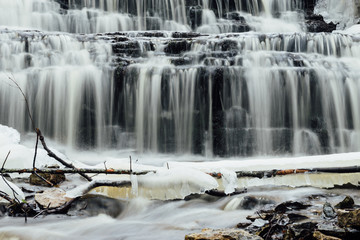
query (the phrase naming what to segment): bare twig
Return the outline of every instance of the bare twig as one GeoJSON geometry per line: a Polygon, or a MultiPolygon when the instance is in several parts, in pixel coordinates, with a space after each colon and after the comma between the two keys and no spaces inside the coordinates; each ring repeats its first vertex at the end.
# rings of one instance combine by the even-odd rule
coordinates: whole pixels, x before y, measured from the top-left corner
{"type": "MultiPolygon", "coordinates": [[[[130,172],[130,170],[116,170],[111,168],[103,169],[84,169],[78,168],[76,169],[36,169],[38,173],[60,174],[80,174],[84,173],[95,174],[108,174],[127,175],[131,175],[129,174],[138,175],[144,175],[150,173],[154,173],[157,171],[142,171],[130,172]]],[[[5,169],[1,171],[4,173],[17,173],[21,174],[26,173],[32,173],[33,169],[29,168],[26,168],[22,169],[5,169]]]]}
{"type": "Polygon", "coordinates": [[[17,199],[16,195],[18,195],[18,194],[9,183],[8,183],[3,174],[4,167],[7,160],[9,156],[11,151],[9,151],[2,165],[1,171],[0,173],[2,178],[4,182],[11,190],[13,194],[14,200],[16,203],[20,203],[21,202],[17,199]]]}
{"type": "MultiPolygon", "coordinates": [[[[77,168],[72,164],[65,161],[59,157],[48,148],[46,144],[45,139],[41,132],[39,128],[36,128],[36,132],[38,137],[39,137],[40,142],[41,142],[44,149],[45,150],[47,151],[49,157],[55,158],[54,159],[62,164],[67,167],[70,168],[77,170],[77,168]]],[[[90,181],[92,181],[92,178],[88,176],[84,173],[80,172],[77,172],[87,180],[90,181]]]]}
{"type": "Polygon", "coordinates": [[[8,77],[10,81],[11,80],[14,83],[21,93],[25,101],[28,114],[32,124],[33,129],[35,130],[35,124],[31,114],[29,103],[27,98],[21,87],[19,85],[15,80],[14,76],[10,77],[8,77]]]}
{"type": "Polygon", "coordinates": [[[8,194],[2,191],[0,191],[0,198],[2,198],[10,202],[11,203],[13,203],[15,200],[11,198],[8,194]]]}
{"type": "Polygon", "coordinates": [[[53,184],[49,181],[37,173],[36,164],[37,151],[38,147],[39,136],[37,136],[36,139],[35,151],[33,161],[33,174],[34,174],[42,180],[52,187],[55,185],[53,184]]]}

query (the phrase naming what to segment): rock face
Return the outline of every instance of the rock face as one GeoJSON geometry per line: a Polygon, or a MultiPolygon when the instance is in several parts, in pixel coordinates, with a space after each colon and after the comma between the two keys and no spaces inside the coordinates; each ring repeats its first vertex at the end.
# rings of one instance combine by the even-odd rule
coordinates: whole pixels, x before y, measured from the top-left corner
{"type": "Polygon", "coordinates": [[[190,234],[185,236],[185,240],[262,240],[262,238],[258,236],[254,235],[251,234],[243,230],[231,229],[216,230],[208,229],[203,229],[201,233],[196,233],[190,234]]]}

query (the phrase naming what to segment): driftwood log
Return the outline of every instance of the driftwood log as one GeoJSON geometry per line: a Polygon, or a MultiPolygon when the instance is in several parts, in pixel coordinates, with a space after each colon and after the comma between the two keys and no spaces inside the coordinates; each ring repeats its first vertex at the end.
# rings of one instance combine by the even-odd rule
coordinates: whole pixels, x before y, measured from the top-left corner
{"type": "MultiPolygon", "coordinates": [[[[278,170],[252,171],[236,171],[237,177],[240,178],[244,177],[263,178],[294,174],[315,173],[360,173],[360,166],[352,166],[348,167],[328,168],[297,169],[278,170]]],[[[86,173],[91,174],[106,174],[129,175],[144,175],[150,173],[154,173],[157,171],[144,171],[122,170],[114,169],[110,168],[106,169],[97,169],[75,168],[69,169],[35,169],[38,173],[61,174],[79,174],[81,175],[86,173]]],[[[34,170],[31,168],[26,168],[24,169],[2,169],[0,173],[20,173],[18,174],[27,173],[33,173],[34,170]]],[[[222,174],[214,172],[215,173],[207,173],[213,177],[221,178],[222,174]]]]}

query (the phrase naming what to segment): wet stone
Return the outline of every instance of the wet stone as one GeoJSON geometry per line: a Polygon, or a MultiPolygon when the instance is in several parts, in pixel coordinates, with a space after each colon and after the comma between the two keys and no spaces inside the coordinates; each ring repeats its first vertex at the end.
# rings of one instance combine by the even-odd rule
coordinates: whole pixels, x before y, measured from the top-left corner
{"type": "Polygon", "coordinates": [[[170,54],[179,54],[190,50],[191,45],[190,42],[189,42],[185,40],[175,40],[168,42],[168,45],[164,48],[165,53],[170,54]]]}
{"type": "Polygon", "coordinates": [[[66,193],[64,190],[57,188],[49,188],[51,189],[47,189],[41,193],[36,193],[35,196],[35,200],[40,207],[41,208],[56,208],[61,206],[65,204],[71,200],[71,198],[65,197],[66,193]]]}
{"type": "Polygon", "coordinates": [[[354,201],[352,197],[348,196],[346,196],[345,199],[336,205],[335,204],[335,208],[342,209],[350,208],[354,207],[354,201]]]}
{"type": "Polygon", "coordinates": [[[172,38],[194,38],[198,37],[203,36],[202,34],[195,32],[176,32],[172,33],[172,38]]]}
{"type": "Polygon", "coordinates": [[[335,218],[337,214],[336,213],[334,209],[331,205],[330,203],[325,203],[323,207],[323,213],[325,218],[335,218]]]}
{"type": "Polygon", "coordinates": [[[89,194],[82,197],[76,200],[72,203],[67,215],[74,216],[96,216],[100,214],[105,214],[115,218],[120,215],[124,208],[124,203],[119,200],[100,195],[93,195],[89,194]]]}
{"type": "Polygon", "coordinates": [[[305,209],[309,207],[310,206],[299,202],[288,201],[280,204],[275,208],[275,212],[280,213],[284,213],[288,211],[295,210],[301,210],[305,209]]]}
{"type": "MultiPolygon", "coordinates": [[[[65,175],[66,174],[58,174],[42,173],[38,173],[38,175],[51,182],[53,185],[57,185],[65,181],[66,180],[65,175]]],[[[38,186],[45,186],[49,187],[49,184],[45,182],[45,181],[34,174],[31,174],[29,180],[30,184],[38,186]]]]}
{"type": "Polygon", "coordinates": [[[190,234],[185,236],[185,240],[261,240],[262,238],[258,236],[249,233],[243,230],[233,229],[223,229],[217,230],[207,229],[203,229],[201,233],[196,233],[190,234]]]}
{"type": "Polygon", "coordinates": [[[360,229],[360,209],[356,209],[358,210],[350,211],[338,211],[338,220],[339,226],[344,227],[349,227],[353,228],[360,229]]]}

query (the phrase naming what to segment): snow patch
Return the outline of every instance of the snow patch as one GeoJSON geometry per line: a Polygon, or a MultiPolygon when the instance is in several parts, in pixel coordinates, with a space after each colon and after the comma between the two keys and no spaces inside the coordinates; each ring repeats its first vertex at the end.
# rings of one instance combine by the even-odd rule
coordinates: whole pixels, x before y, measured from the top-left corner
{"type": "Polygon", "coordinates": [[[0,146],[11,144],[19,144],[20,142],[20,133],[16,130],[10,127],[6,126],[0,124],[0,146]]]}
{"type": "MultiPolygon", "coordinates": [[[[14,199],[14,198],[21,202],[21,201],[25,199],[25,195],[24,194],[20,189],[20,188],[16,186],[16,185],[9,181],[0,177],[0,190],[5,193],[11,198],[14,199]]],[[[6,202],[8,201],[0,197],[0,202],[6,202]]]]}
{"type": "Polygon", "coordinates": [[[183,198],[191,194],[196,193],[203,193],[208,190],[215,189],[218,187],[218,183],[214,178],[207,174],[201,171],[189,168],[181,167],[177,168],[167,169],[160,169],[155,173],[150,173],[146,175],[142,176],[138,176],[139,186],[146,189],[151,189],[154,191],[167,191],[163,194],[165,194],[171,198],[176,197],[183,198]]]}

